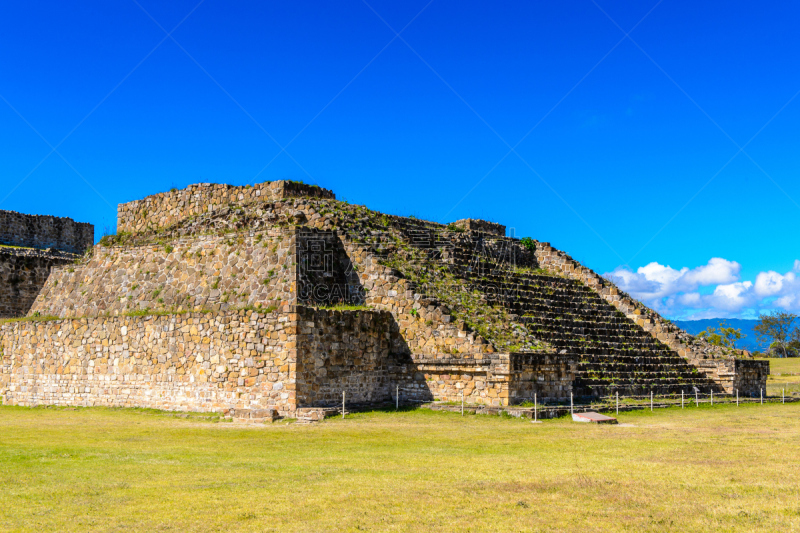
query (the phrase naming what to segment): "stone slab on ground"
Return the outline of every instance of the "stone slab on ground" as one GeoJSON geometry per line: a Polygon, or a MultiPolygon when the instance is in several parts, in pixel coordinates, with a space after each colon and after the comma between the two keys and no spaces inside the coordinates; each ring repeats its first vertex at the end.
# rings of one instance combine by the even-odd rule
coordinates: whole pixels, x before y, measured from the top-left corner
{"type": "Polygon", "coordinates": [[[580,422],[590,423],[607,424],[614,424],[618,423],[616,418],[611,417],[595,412],[588,411],[590,412],[577,413],[573,413],[572,416],[573,421],[580,422]]]}

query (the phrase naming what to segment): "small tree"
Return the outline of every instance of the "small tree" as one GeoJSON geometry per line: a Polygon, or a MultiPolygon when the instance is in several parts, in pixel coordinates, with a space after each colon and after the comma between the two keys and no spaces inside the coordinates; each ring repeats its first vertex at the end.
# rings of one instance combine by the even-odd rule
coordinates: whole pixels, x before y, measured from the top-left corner
{"type": "Polygon", "coordinates": [[[523,237],[521,240],[521,245],[527,249],[531,251],[535,251],[536,247],[535,243],[532,238],[528,237],[523,237]]]}
{"type": "Polygon", "coordinates": [[[795,314],[777,310],[769,313],[759,315],[759,323],[753,327],[760,342],[770,342],[770,346],[775,346],[779,351],[783,353],[783,357],[787,357],[791,348],[790,343],[793,341],[800,341],[800,332],[797,327],[792,328],[794,321],[799,317],[795,314]]]}
{"type": "Polygon", "coordinates": [[[735,342],[747,336],[741,332],[741,329],[735,328],[728,326],[726,322],[722,320],[719,329],[710,327],[698,334],[698,337],[706,339],[713,345],[734,349],[736,348],[735,342]]]}
{"type": "Polygon", "coordinates": [[[790,341],[788,345],[789,351],[792,352],[796,357],[800,352],[800,327],[795,327],[792,331],[790,335],[790,341]]]}

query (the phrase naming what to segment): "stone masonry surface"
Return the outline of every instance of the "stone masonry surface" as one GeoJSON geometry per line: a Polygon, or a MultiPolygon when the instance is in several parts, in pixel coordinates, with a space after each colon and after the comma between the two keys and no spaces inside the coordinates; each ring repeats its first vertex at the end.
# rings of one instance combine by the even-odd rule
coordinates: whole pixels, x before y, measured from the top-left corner
{"type": "Polygon", "coordinates": [[[261,303],[265,307],[294,299],[294,228],[272,228],[252,235],[202,236],[182,239],[165,244],[124,247],[96,247],[91,258],[82,264],[56,268],[31,309],[43,315],[66,317],[94,316],[100,314],[116,315],[143,309],[162,310],[227,309],[261,303]]]}
{"type": "Polygon", "coordinates": [[[336,196],[330,191],[322,188],[289,181],[264,182],[251,186],[237,187],[228,185],[207,183],[192,185],[185,189],[171,191],[150,196],[144,199],[118,205],[118,220],[117,229],[118,233],[136,233],[150,228],[154,229],[166,227],[187,218],[227,207],[233,205],[244,205],[260,200],[275,201],[280,199],[301,196],[332,199],[336,196]]]}
{"type": "Polygon", "coordinates": [[[297,398],[300,405],[324,406],[341,404],[343,390],[351,403],[373,403],[390,400],[392,386],[398,381],[393,374],[395,360],[391,353],[392,336],[397,336],[394,320],[390,312],[341,312],[300,308],[298,315],[298,367],[297,398]]]}
{"type": "Polygon", "coordinates": [[[28,312],[51,272],[51,268],[55,266],[74,263],[76,256],[70,254],[32,249],[0,247],[0,319],[24,316],[28,312]]]}
{"type": "MultiPolygon", "coordinates": [[[[338,405],[344,391],[352,404],[391,401],[393,391],[400,387],[406,400],[444,398],[456,401],[464,391],[469,402],[502,405],[516,385],[506,378],[486,374],[491,360],[473,361],[468,368],[456,360],[414,363],[407,355],[395,353],[399,331],[391,312],[322,310],[303,307],[290,307],[267,314],[249,311],[190,313],[155,316],[128,316],[13,322],[0,325],[0,389],[5,403],[16,405],[79,405],[134,406],[176,410],[215,411],[259,411],[271,409],[283,416],[292,416],[298,406],[338,405]]],[[[538,384],[540,398],[564,385],[556,355],[537,363],[553,366],[555,377],[541,375],[538,384]]],[[[517,365],[532,371],[531,361],[519,361],[517,365]]],[[[552,397],[564,397],[553,391],[552,397]]]]}
{"type": "Polygon", "coordinates": [[[92,224],[76,222],[72,219],[38,215],[30,215],[9,211],[0,210],[0,244],[7,245],[43,249],[51,248],[57,250],[78,254],[82,254],[94,244],[94,228],[92,224]]]}
{"type": "Polygon", "coordinates": [[[452,223],[457,227],[462,228],[467,231],[476,231],[499,236],[504,237],[506,232],[506,227],[503,225],[482,220],[472,219],[463,219],[452,223]]]}
{"type": "Polygon", "coordinates": [[[13,405],[96,405],[200,411],[226,411],[230,409],[273,409],[286,415],[294,411],[295,322],[292,314],[280,313],[263,314],[240,311],[232,312],[133,317],[104,317],[36,322],[12,322],[0,326],[2,357],[0,361],[0,391],[4,391],[4,402],[13,405]]]}

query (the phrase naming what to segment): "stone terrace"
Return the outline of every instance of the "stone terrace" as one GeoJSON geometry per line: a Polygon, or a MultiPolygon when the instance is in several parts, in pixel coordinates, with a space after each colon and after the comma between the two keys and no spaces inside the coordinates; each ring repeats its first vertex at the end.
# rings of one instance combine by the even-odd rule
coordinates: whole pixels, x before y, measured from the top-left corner
{"type": "Polygon", "coordinates": [[[117,229],[118,233],[135,233],[167,227],[187,218],[215,211],[233,205],[245,205],[260,200],[273,201],[295,197],[336,198],[332,191],[291,181],[276,181],[241,187],[222,184],[203,183],[189,186],[187,189],[170,191],[149,196],[144,199],[118,205],[118,220],[117,229]]]}
{"type": "Polygon", "coordinates": [[[94,228],[92,224],[76,222],[69,218],[63,218],[39,215],[30,215],[9,211],[0,210],[0,245],[4,245],[42,249],[51,249],[76,254],[82,254],[94,244],[94,228]]]}

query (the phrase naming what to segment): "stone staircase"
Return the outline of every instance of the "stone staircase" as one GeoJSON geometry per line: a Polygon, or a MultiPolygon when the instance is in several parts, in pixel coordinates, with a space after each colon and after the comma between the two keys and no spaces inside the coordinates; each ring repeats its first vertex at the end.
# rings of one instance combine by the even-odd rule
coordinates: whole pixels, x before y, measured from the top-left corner
{"type": "MultiPolygon", "coordinates": [[[[427,222],[400,218],[393,221],[392,228],[409,244],[447,267],[449,271],[465,282],[469,290],[478,291],[487,305],[507,309],[510,318],[525,325],[538,339],[547,343],[559,353],[576,354],[579,359],[577,378],[573,386],[576,397],[594,397],[612,395],[617,391],[621,395],[676,394],[692,392],[695,386],[703,392],[725,392],[722,387],[698,368],[612,305],[597,292],[579,281],[540,270],[534,255],[521,249],[518,240],[473,232],[466,233],[450,232],[448,238],[430,238],[431,233],[442,232],[442,226],[427,222]]],[[[436,295],[425,295],[435,299],[436,295]]]]}
{"type": "Polygon", "coordinates": [[[452,261],[460,275],[473,288],[484,294],[487,303],[504,307],[540,339],[548,343],[561,353],[573,353],[579,356],[578,372],[574,390],[577,396],[604,396],[618,392],[625,395],[666,394],[690,392],[694,386],[703,391],[722,392],[721,387],[701,373],[685,359],[655,338],[605,300],[595,291],[575,280],[559,276],[538,274],[494,259],[485,255],[476,257],[471,247],[459,243],[452,252],[452,261]]]}

